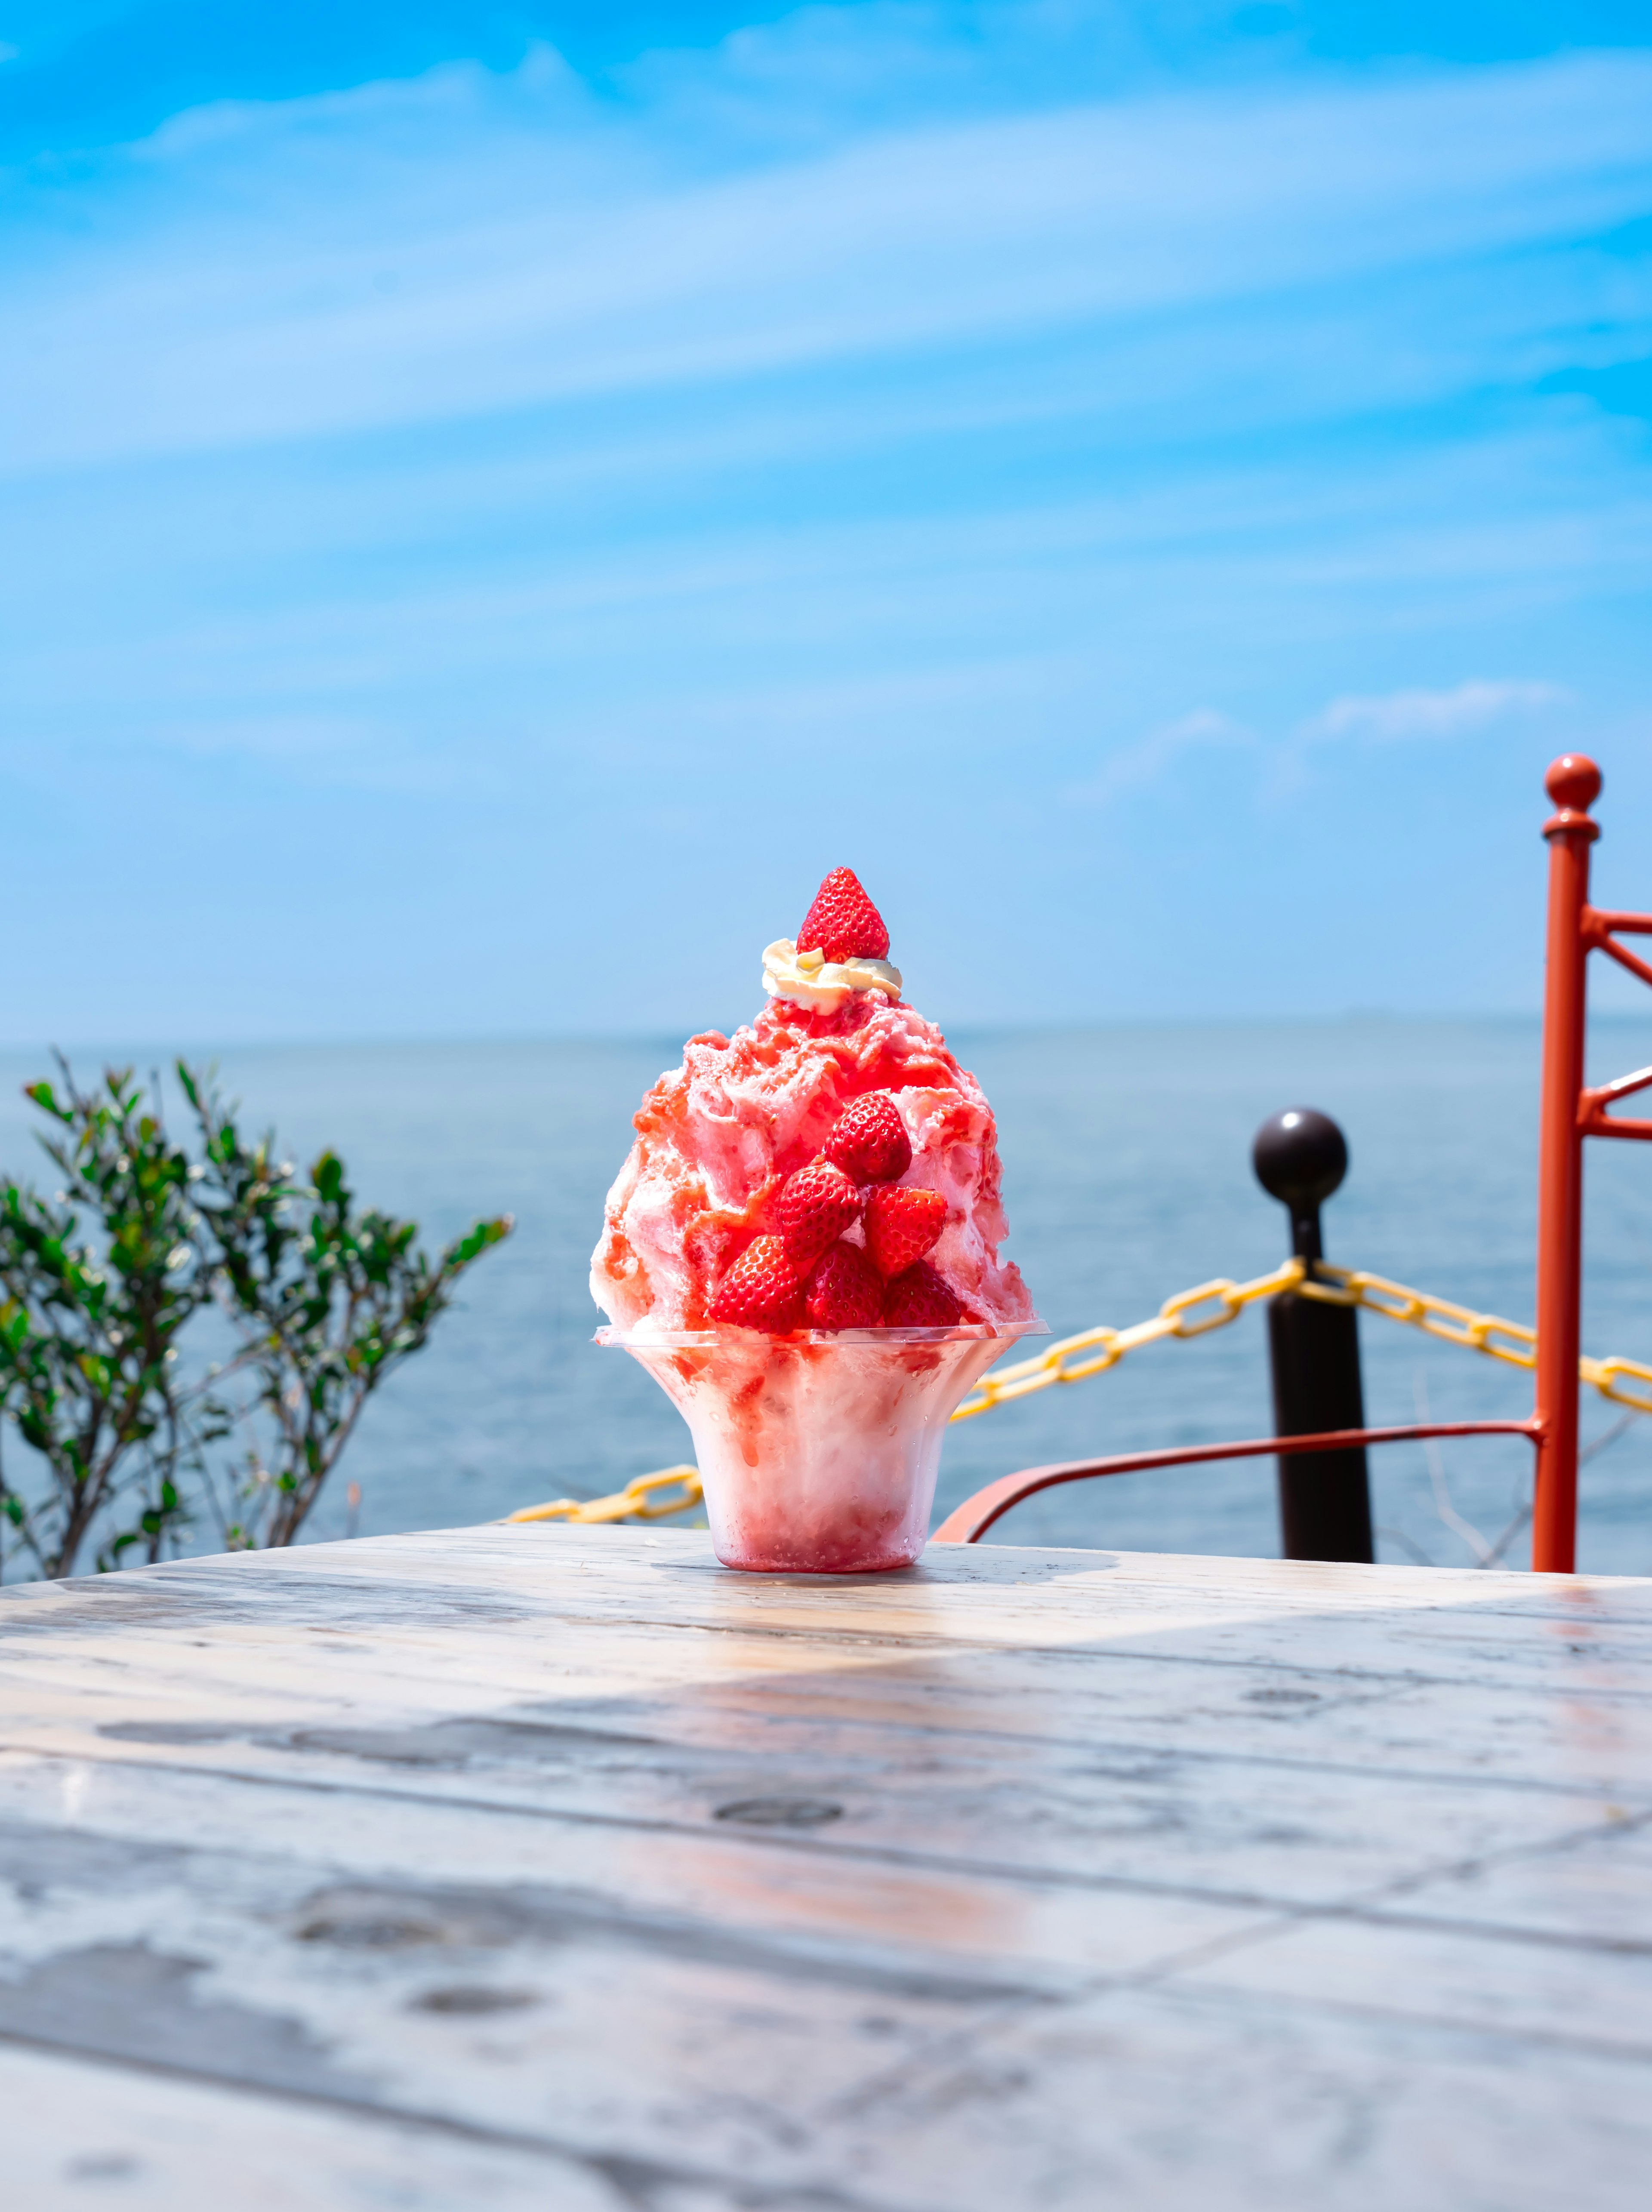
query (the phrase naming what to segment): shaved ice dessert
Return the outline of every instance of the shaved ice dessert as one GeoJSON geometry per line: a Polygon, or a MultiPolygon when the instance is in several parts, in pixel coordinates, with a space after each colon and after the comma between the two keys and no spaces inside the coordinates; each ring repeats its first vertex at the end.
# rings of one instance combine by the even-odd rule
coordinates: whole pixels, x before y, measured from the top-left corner
{"type": "Polygon", "coordinates": [[[981,1087],[949,1051],[941,1033],[904,1001],[886,927],[852,871],[838,868],[823,883],[795,940],[778,939],[762,955],[767,1006],[750,1027],[690,1038],[681,1066],[659,1078],[635,1117],[636,1140],[610,1193],[592,1270],[592,1294],[610,1321],[598,1340],[630,1350],[669,1394],[692,1430],[715,1548],[726,1565],[756,1569],[843,1573],[910,1565],[925,1543],[944,1425],[968,1390],[1010,1342],[1039,1326],[1017,1268],[998,1257],[1005,1232],[994,1120],[981,1087]]]}

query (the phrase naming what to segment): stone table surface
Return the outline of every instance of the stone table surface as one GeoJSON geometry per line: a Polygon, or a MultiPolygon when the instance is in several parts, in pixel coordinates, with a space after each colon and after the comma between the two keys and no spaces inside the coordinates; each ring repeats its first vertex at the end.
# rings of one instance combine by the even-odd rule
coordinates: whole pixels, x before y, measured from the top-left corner
{"type": "Polygon", "coordinates": [[[7,2204],[25,2207],[572,2209],[572,2212],[960,2212],[1090,2206],[1594,2212],[1652,2203],[1652,1582],[976,1547],[936,1547],[908,1574],[829,1581],[726,1574],[696,1534],[538,1526],[429,1534],[187,1563],[0,1595],[0,2139],[7,2204]]]}

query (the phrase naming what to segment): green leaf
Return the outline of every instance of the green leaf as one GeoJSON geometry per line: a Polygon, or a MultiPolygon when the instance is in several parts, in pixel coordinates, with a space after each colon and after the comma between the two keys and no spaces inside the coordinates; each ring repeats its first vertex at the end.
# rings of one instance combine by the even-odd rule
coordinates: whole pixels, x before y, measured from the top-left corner
{"type": "Polygon", "coordinates": [[[43,1080],[24,1086],[24,1094],[43,1110],[66,1124],[73,1123],[73,1111],[59,1104],[50,1084],[43,1080]]]}
{"type": "Polygon", "coordinates": [[[451,1245],[443,1255],[443,1269],[456,1272],[467,1267],[484,1250],[502,1241],[513,1232],[515,1224],[513,1216],[505,1215],[477,1222],[465,1236],[451,1245]]]}

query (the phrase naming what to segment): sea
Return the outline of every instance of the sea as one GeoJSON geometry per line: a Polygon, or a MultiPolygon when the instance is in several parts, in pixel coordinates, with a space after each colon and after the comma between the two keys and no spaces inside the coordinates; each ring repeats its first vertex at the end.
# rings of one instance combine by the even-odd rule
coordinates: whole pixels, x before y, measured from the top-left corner
{"type": "MultiPolygon", "coordinates": [[[[1265,1273],[1288,1251],[1286,1216],[1254,1180],[1249,1146],[1265,1116],[1297,1104],[1333,1114],[1347,1134],[1352,1164],[1324,1215],[1327,1256],[1523,1322],[1533,1317],[1539,1025],[1527,1018],[1416,1019],[1370,1016],[1341,1020],[955,1031],[949,1041],[981,1080],[998,1115],[1012,1255],[1054,1334],[1140,1321],[1189,1285],[1265,1273]]],[[[433,1246],[488,1212],[513,1213],[515,1235],[478,1263],[431,1342],[376,1395],[306,1532],[306,1540],[475,1524],[553,1497],[594,1497],[692,1454],[686,1428],[658,1389],[623,1351],[598,1347],[587,1275],[606,1190],[624,1155],[640,1095],[679,1054],[680,1039],[330,1044],[191,1051],[299,1159],[330,1146],[344,1158],[360,1200],[416,1219],[433,1246]]],[[[1102,1376],[1038,1394],[951,1429],[944,1455],[937,1517],[993,1477],[1035,1463],[1270,1433],[1265,1320],[1259,1306],[1218,1332],[1144,1348],[1102,1376]]],[[[995,1542],[1268,1557],[1279,1553],[1273,1462],[1267,1459],[1184,1468],[1068,1486],[1028,1502],[994,1530],[995,1542]]],[[[1501,1437],[1388,1446],[1370,1457],[1380,1558],[1427,1565],[1526,1564],[1531,1451],[1522,1439],[1501,1437]]],[[[1652,1146],[1597,1142],[1588,1148],[1584,1347],[1652,1362],[1652,1146]]],[[[1366,1313],[1360,1320],[1368,1420],[1520,1417],[1530,1410],[1530,1375],[1366,1313]]],[[[1584,1392],[1580,1565],[1594,1571],[1652,1575],[1652,1423],[1584,1392]]],[[[53,1187],[20,1085],[50,1070],[45,1054],[0,1055],[0,1168],[53,1187]]],[[[1593,1026],[1591,1081],[1652,1061],[1652,1022],[1619,1017],[1593,1026]]],[[[154,1048],[116,1056],[144,1070],[167,1058],[154,1048]]],[[[106,1056],[71,1055],[83,1078],[106,1056]]]]}

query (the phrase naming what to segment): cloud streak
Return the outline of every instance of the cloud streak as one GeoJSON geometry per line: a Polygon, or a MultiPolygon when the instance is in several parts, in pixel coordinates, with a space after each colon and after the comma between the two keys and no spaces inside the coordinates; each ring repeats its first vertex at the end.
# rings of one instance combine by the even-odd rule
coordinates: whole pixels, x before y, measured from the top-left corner
{"type": "MultiPolygon", "coordinates": [[[[1652,350],[1652,284],[1632,224],[1652,215],[1652,61],[1596,54],[1430,74],[1295,68],[1104,88],[1055,58],[1020,76],[972,53],[946,11],[877,8],[787,22],[699,56],[656,56],[593,92],[543,52],[508,76],[460,61],[411,82],[194,112],[140,144],[11,177],[0,259],[5,684],[0,750],[13,898],[60,916],[64,939],[15,982],[7,1018],[30,1036],[76,999],[76,1028],[143,1026],[155,931],[175,948],[181,1006],[203,944],[280,945],[271,1006],[325,995],[345,945],[389,1030],[703,1022],[697,981],[724,951],[744,975],[751,923],[846,855],[907,892],[934,1002],[958,1019],[1244,1007],[1272,988],[1268,899],[1333,902],[1403,836],[1434,900],[1505,897],[1455,854],[1425,869],[1426,825],[1394,819],[1396,745],[1427,745],[1445,811],[1479,811],[1497,776],[1534,789],[1563,690],[1602,728],[1641,732],[1651,679],[1652,473],[1632,435],[1566,378],[1652,350]],[[1076,975],[1047,974],[1050,941],[1127,948],[1076,975]],[[956,926],[978,885],[993,887],[990,942],[956,926]],[[604,949],[546,996],[600,913],[604,949]],[[643,974],[653,995],[618,1006],[613,977],[643,974]],[[191,853],[157,893],[145,855],[191,853]],[[697,884],[692,947],[681,930],[685,870],[697,884]]],[[[1397,993],[1370,950],[1315,936],[1291,969],[1292,1009],[1397,993]]],[[[251,1020],[235,977],[192,1015],[196,1034],[251,1020]]],[[[1451,981],[1461,1000],[1498,998],[1491,967],[1451,981]]],[[[1019,9],[1023,41],[1060,14],[1019,9]]]]}
{"type": "Polygon", "coordinates": [[[1275,797],[1301,787],[1311,749],[1360,740],[1381,744],[1449,742],[1502,725],[1544,715],[1573,703],[1573,694],[1564,686],[1542,681],[1475,678],[1439,690],[1406,689],[1374,696],[1348,695],[1333,698],[1285,738],[1269,742],[1225,712],[1205,706],[1179,715],[1111,753],[1092,776],[1070,788],[1070,798],[1103,805],[1142,789],[1166,784],[1183,785],[1199,758],[1223,753],[1248,758],[1256,773],[1254,789],[1275,797]]]}
{"type": "MultiPolygon", "coordinates": [[[[1579,57],[1420,82],[1285,83],[900,130],[713,174],[663,176],[643,118],[603,109],[554,59],[538,55],[505,85],[473,66],[276,109],[189,118],[140,149],[139,232],[98,222],[96,187],[80,194],[85,242],[56,240],[49,267],[29,269],[27,202],[15,231],[9,319],[28,339],[7,349],[3,447],[13,468],[324,434],[565,403],[590,393],[681,386],[1093,323],[1127,330],[1153,319],[1544,243],[1627,220],[1652,205],[1652,58],[1579,57]],[[404,138],[414,128],[430,137],[431,157],[413,172],[404,138]]],[[[55,188],[39,221],[61,224],[64,195],[55,188]]],[[[801,106],[807,87],[787,82],[776,96],[801,106]]]]}
{"type": "Polygon", "coordinates": [[[1068,796],[1079,802],[1104,806],[1170,778],[1194,756],[1218,751],[1258,754],[1260,750],[1256,736],[1227,714],[1201,707],[1182,714],[1150,732],[1143,739],[1114,751],[1090,778],[1072,787],[1068,796]]]}
{"type": "Polygon", "coordinates": [[[1335,698],[1303,726],[1302,736],[1309,741],[1363,738],[1383,742],[1449,740],[1512,718],[1541,714],[1568,702],[1571,695],[1564,687],[1540,681],[1471,679],[1443,690],[1406,689],[1376,696],[1347,696],[1335,698]]]}

